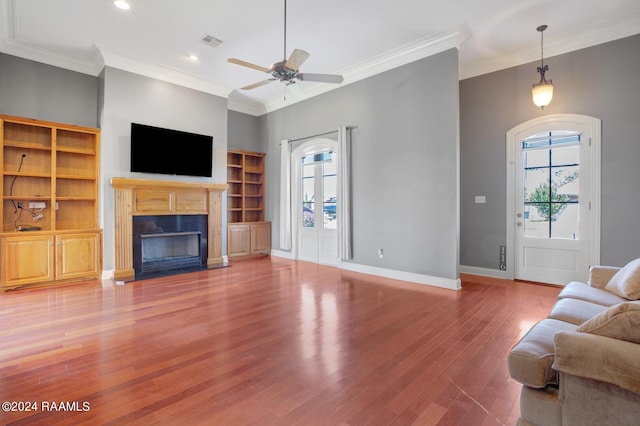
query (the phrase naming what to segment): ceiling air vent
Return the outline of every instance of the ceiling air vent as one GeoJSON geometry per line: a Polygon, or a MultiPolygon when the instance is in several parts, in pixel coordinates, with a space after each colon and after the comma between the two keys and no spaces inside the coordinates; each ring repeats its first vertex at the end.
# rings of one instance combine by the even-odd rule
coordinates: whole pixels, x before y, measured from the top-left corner
{"type": "Polygon", "coordinates": [[[206,34],[201,38],[201,42],[209,46],[214,47],[218,47],[222,42],[223,41],[213,36],[206,34]]]}

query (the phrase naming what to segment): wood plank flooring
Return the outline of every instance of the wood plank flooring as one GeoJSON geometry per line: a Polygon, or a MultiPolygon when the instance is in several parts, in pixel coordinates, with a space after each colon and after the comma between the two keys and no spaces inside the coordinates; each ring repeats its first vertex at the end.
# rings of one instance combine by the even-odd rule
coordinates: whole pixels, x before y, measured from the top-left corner
{"type": "Polygon", "coordinates": [[[112,281],[95,281],[54,288],[29,289],[0,294],[0,401],[34,402],[38,411],[0,412],[0,424],[217,425],[514,425],[518,415],[519,385],[508,377],[506,359],[509,349],[536,322],[547,315],[560,288],[518,282],[463,276],[463,290],[453,291],[338,270],[333,268],[273,257],[237,262],[226,268],[133,282],[117,287],[112,281]]]}

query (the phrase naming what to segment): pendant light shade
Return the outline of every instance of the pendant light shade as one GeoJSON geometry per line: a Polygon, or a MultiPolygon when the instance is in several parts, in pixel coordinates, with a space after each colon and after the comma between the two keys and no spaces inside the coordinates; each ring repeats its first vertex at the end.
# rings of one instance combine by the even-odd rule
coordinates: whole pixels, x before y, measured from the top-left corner
{"type": "Polygon", "coordinates": [[[548,71],[548,65],[544,65],[543,44],[543,32],[547,29],[547,25],[542,25],[537,28],[541,35],[541,65],[537,67],[537,71],[540,75],[540,82],[533,84],[532,95],[534,104],[542,109],[550,103],[553,97],[553,91],[554,87],[551,80],[546,81],[545,72],[548,71]]]}
{"type": "Polygon", "coordinates": [[[551,102],[553,95],[553,91],[554,87],[551,81],[544,81],[533,85],[532,92],[533,101],[535,105],[543,109],[551,102]]]}

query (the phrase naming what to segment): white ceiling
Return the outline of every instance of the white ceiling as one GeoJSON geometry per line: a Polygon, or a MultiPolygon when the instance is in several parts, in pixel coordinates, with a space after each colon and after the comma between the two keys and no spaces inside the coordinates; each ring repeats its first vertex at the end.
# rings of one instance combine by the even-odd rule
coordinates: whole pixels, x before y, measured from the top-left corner
{"type": "MultiPolygon", "coordinates": [[[[277,82],[249,91],[233,90],[267,78],[267,74],[228,63],[226,59],[233,57],[266,67],[283,59],[284,0],[128,0],[132,9],[125,11],[116,8],[111,0],[0,0],[0,51],[97,76],[105,65],[153,77],[229,98],[230,108],[257,115],[297,101],[290,93],[284,101],[284,86],[277,82]],[[210,47],[200,41],[206,33],[224,41],[217,48],[210,47]],[[192,53],[199,57],[196,61],[188,58],[192,53]]],[[[344,85],[452,47],[459,47],[460,79],[536,60],[540,58],[540,37],[535,28],[543,23],[549,26],[545,34],[545,57],[640,33],[640,0],[396,0],[287,0],[287,57],[294,48],[306,49],[312,56],[301,67],[302,72],[344,74],[344,85]]],[[[309,97],[336,88],[332,84],[300,82],[300,86],[309,97]]],[[[532,67],[532,84],[538,77],[532,67]]]]}

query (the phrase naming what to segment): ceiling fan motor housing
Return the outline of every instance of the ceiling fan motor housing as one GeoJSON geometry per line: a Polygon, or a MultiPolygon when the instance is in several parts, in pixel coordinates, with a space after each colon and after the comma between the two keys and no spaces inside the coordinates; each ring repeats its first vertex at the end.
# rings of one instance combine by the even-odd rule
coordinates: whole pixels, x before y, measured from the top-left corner
{"type": "Polygon", "coordinates": [[[291,70],[285,66],[288,61],[284,60],[279,62],[275,63],[270,67],[269,71],[272,76],[286,84],[291,84],[295,82],[295,80],[299,78],[299,72],[296,70],[291,70]]]}

